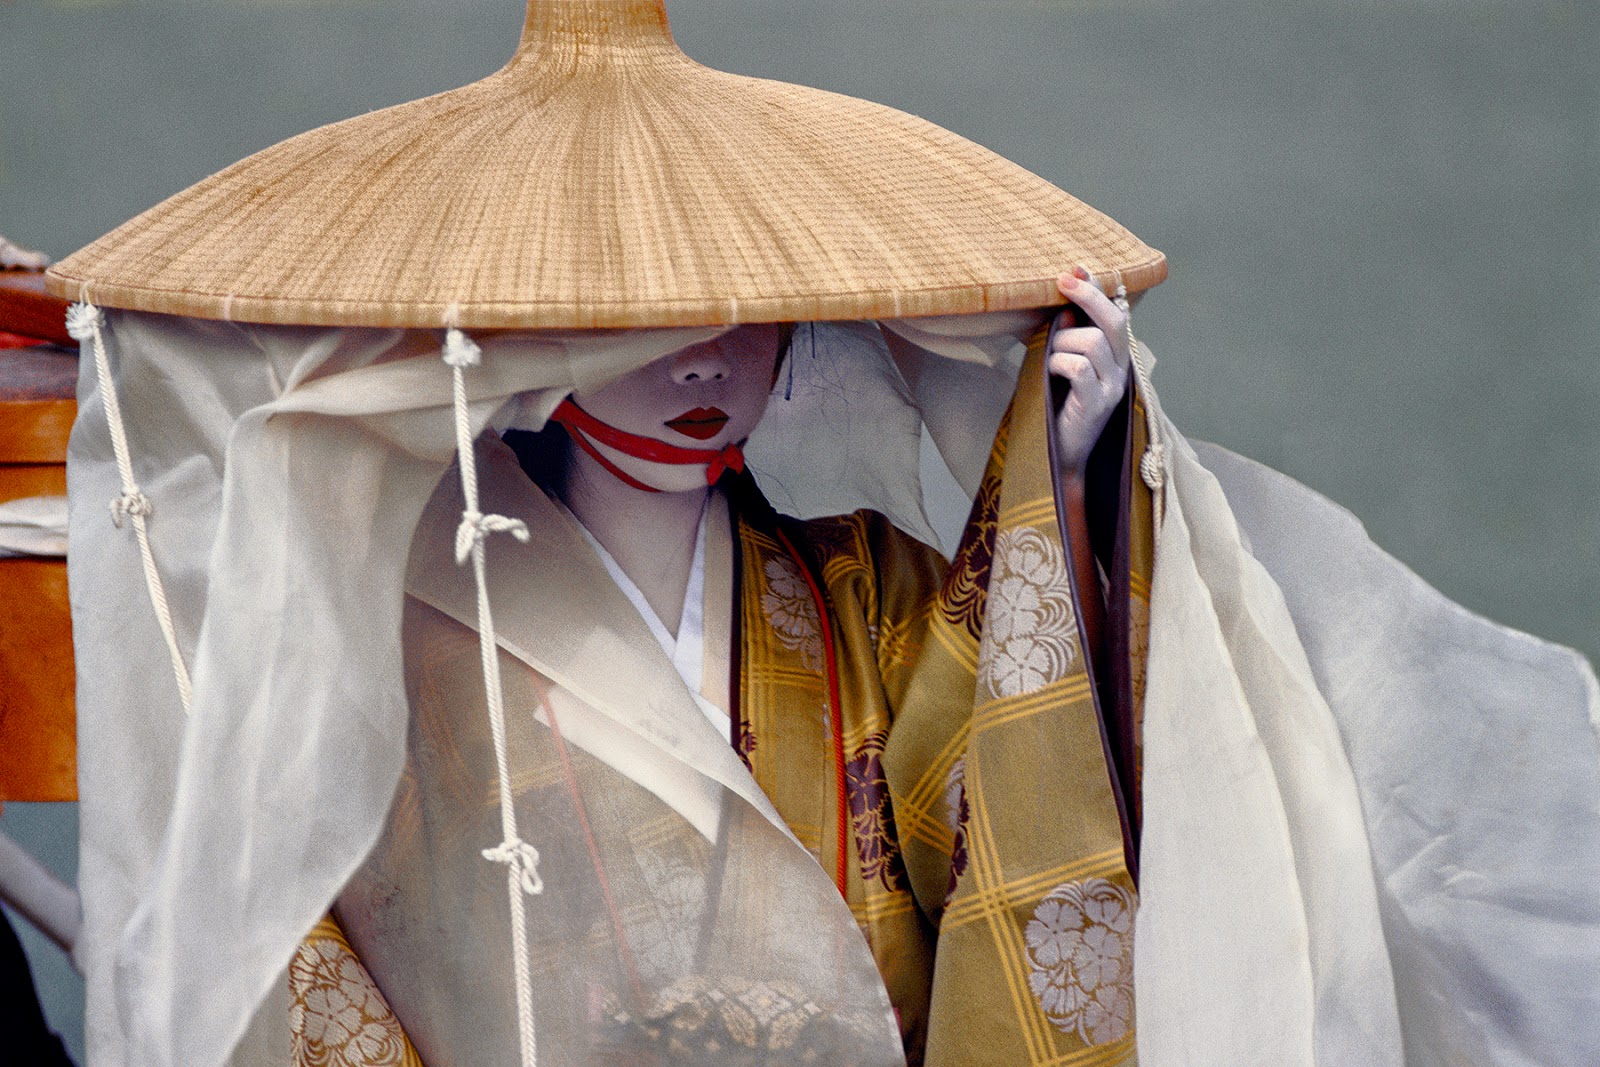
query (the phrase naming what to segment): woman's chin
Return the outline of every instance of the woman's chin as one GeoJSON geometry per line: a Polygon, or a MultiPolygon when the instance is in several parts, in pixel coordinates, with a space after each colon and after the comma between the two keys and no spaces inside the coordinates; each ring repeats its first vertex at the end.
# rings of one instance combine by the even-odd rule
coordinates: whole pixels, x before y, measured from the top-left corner
{"type": "Polygon", "coordinates": [[[607,445],[596,442],[595,447],[614,470],[603,469],[605,464],[574,448],[571,460],[576,467],[582,468],[584,477],[611,481],[623,484],[631,480],[656,492],[665,494],[702,493],[707,489],[707,464],[699,463],[679,464],[655,462],[626,453],[607,445]],[[615,471],[621,471],[626,477],[618,480],[615,471]]]}
{"type": "Polygon", "coordinates": [[[675,471],[671,477],[650,480],[646,483],[663,493],[700,493],[705,491],[708,487],[703,466],[683,471],[675,471]]]}
{"type": "Polygon", "coordinates": [[[635,460],[625,465],[618,463],[629,475],[657,492],[668,494],[701,493],[707,489],[706,466],[697,464],[683,465],[671,465],[635,460]]]}

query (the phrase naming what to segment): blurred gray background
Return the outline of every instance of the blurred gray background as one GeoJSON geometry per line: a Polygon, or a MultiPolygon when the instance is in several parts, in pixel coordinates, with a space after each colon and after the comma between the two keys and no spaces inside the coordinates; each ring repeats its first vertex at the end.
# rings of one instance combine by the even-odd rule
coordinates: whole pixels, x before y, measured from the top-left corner
{"type": "MultiPolygon", "coordinates": [[[[1161,358],[1155,381],[1178,426],[1279,468],[1353,509],[1381,543],[1451,597],[1506,624],[1600,655],[1593,596],[1600,577],[1600,69],[1600,8],[1590,3],[1492,0],[792,0],[668,0],[675,33],[688,54],[717,67],[795,81],[877,100],[924,116],[1003,153],[1109,213],[1169,256],[1172,276],[1137,309],[1135,327],[1161,358]]],[[[522,18],[522,0],[213,0],[209,2],[0,2],[0,233],[59,257],[240,156],[314,126],[458,85],[491,72],[511,54],[522,18]]],[[[75,871],[75,816],[69,805],[8,805],[0,823],[68,877],[75,871]]],[[[54,1022],[80,1051],[81,989],[61,955],[35,937],[29,943],[54,1022]]]]}

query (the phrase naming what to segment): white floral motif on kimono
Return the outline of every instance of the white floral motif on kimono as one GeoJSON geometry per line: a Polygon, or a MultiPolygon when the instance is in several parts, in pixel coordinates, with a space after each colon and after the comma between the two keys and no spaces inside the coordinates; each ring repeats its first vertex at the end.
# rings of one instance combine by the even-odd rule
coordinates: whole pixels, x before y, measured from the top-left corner
{"type": "Polygon", "coordinates": [[[961,822],[961,810],[964,788],[965,766],[965,754],[955,760],[947,776],[943,796],[944,811],[946,824],[952,833],[958,832],[961,822]]]}
{"type": "Polygon", "coordinates": [[[1061,549],[1037,529],[1026,527],[1003,531],[997,536],[988,589],[979,667],[981,679],[994,697],[1023,696],[1064,677],[1078,657],[1077,634],[1069,576],[1061,549]]]}
{"type": "Polygon", "coordinates": [[[1094,878],[1079,882],[1064,883],[1043,896],[1025,930],[1030,988],[1046,1016],[1062,1033],[1075,1034],[1089,1045],[1102,1045],[1129,1035],[1133,1016],[1133,978],[1132,974],[1134,898],[1129,891],[1104,879],[1094,878]]]}
{"type": "Polygon", "coordinates": [[[697,915],[705,897],[703,879],[692,865],[669,842],[635,846],[640,870],[656,908],[655,914],[634,924],[636,956],[655,974],[672,975],[685,973],[693,966],[695,945],[693,935],[698,929],[697,915]]]}
{"type": "Polygon", "coordinates": [[[804,665],[810,670],[822,665],[822,641],[816,606],[809,586],[792,561],[784,557],[767,559],[764,569],[766,587],[761,596],[762,610],[782,645],[800,653],[804,665]]]}
{"type": "Polygon", "coordinates": [[[405,1039],[382,996],[354,954],[337,943],[321,940],[302,943],[290,965],[291,1004],[289,1018],[295,1063],[330,1067],[401,1064],[405,1051],[405,1039]]]}

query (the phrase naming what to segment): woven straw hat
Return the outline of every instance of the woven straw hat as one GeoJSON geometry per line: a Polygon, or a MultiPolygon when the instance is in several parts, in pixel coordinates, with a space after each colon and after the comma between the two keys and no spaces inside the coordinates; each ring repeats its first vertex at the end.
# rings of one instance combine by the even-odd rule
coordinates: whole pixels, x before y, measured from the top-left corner
{"type": "Polygon", "coordinates": [[[1121,226],[1042,179],[945,129],[893,109],[830,92],[714,71],[685,57],[670,36],[663,0],[531,0],[520,48],[502,71],[465,87],[314,130],[257,153],[163,202],[62,261],[48,275],[55,294],[113,307],[242,321],[340,326],[585,327],[674,326],[965,313],[1060,304],[1054,278],[1075,263],[1136,293],[1163,280],[1166,260],[1121,226]]]}

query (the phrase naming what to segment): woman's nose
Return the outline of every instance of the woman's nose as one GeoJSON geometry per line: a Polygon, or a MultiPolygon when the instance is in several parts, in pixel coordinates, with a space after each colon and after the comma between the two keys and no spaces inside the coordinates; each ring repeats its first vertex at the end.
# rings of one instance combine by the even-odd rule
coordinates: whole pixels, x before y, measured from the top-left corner
{"type": "Polygon", "coordinates": [[[705,381],[723,381],[732,374],[732,362],[726,353],[719,337],[701,344],[691,346],[674,357],[671,367],[672,379],[679,384],[688,384],[705,381]]]}

